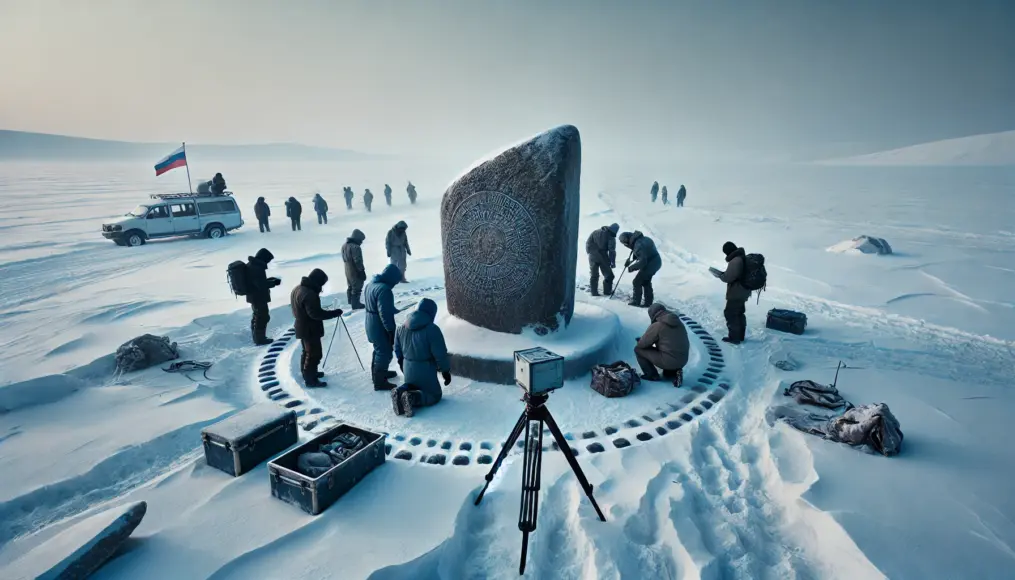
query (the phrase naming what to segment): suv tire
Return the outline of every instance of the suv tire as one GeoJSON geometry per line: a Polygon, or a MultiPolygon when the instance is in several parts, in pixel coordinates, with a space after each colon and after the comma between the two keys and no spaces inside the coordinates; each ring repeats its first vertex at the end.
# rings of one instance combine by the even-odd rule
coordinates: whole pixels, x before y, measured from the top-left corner
{"type": "Polygon", "coordinates": [[[217,224],[213,224],[208,226],[206,230],[206,236],[211,239],[218,239],[224,237],[225,233],[225,229],[221,225],[217,224]]]}
{"type": "Polygon", "coordinates": [[[126,233],[123,237],[126,246],[131,247],[138,247],[144,245],[146,240],[144,234],[138,230],[134,230],[126,233]]]}

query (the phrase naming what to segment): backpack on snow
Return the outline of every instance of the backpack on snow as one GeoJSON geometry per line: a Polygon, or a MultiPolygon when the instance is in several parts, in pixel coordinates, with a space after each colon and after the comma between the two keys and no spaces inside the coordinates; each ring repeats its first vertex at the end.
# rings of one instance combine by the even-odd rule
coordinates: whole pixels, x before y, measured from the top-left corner
{"type": "Polygon", "coordinates": [[[247,274],[247,267],[245,262],[238,260],[229,264],[227,268],[227,280],[231,290],[236,296],[244,296],[248,293],[247,274]]]}
{"type": "Polygon", "coordinates": [[[636,386],[640,384],[640,378],[630,365],[622,361],[620,361],[607,365],[597,365],[593,367],[592,372],[591,388],[600,394],[608,398],[624,397],[631,393],[636,386]]]}
{"type": "Polygon", "coordinates": [[[767,281],[767,272],[765,268],[765,259],[763,255],[759,254],[747,254],[744,261],[744,270],[739,283],[746,289],[750,291],[757,291],[762,290],[766,287],[767,281]]]}

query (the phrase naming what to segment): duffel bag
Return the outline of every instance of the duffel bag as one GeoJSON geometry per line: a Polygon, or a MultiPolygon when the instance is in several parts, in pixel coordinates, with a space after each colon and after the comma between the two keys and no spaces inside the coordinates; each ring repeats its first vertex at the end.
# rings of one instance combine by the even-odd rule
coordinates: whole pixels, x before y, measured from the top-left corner
{"type": "Polygon", "coordinates": [[[622,397],[628,395],[640,382],[639,376],[631,366],[622,360],[608,365],[596,365],[592,370],[591,388],[600,394],[609,398],[622,397]]]}
{"type": "Polygon", "coordinates": [[[803,334],[807,323],[807,318],[805,314],[789,310],[781,309],[772,309],[767,313],[766,327],[775,330],[799,335],[803,334]]]}

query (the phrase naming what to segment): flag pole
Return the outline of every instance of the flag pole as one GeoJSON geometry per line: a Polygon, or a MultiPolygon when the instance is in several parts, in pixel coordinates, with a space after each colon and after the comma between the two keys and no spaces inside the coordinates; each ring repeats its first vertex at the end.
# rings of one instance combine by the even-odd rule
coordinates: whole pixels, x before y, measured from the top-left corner
{"type": "Polygon", "coordinates": [[[182,146],[185,158],[185,165],[187,170],[188,182],[188,186],[190,194],[193,195],[193,192],[189,167],[189,160],[186,160],[185,142],[182,142],[182,146]]]}

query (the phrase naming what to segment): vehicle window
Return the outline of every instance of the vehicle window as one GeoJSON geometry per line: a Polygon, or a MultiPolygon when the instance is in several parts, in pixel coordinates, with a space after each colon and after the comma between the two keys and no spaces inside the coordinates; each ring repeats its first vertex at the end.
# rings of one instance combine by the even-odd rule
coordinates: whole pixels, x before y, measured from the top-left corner
{"type": "Polygon", "coordinates": [[[169,214],[167,206],[156,206],[151,208],[147,216],[147,219],[161,219],[168,218],[169,214]]]}
{"type": "Polygon", "coordinates": [[[198,208],[202,215],[228,213],[236,211],[236,206],[234,200],[223,200],[219,201],[198,202],[198,208]]]}
{"type": "Polygon", "coordinates": [[[139,205],[127,214],[134,217],[144,217],[150,206],[144,205],[139,205]]]}
{"type": "Polygon", "coordinates": [[[175,204],[171,206],[172,213],[173,217],[190,217],[196,215],[195,207],[193,203],[186,203],[184,204],[175,204]]]}

